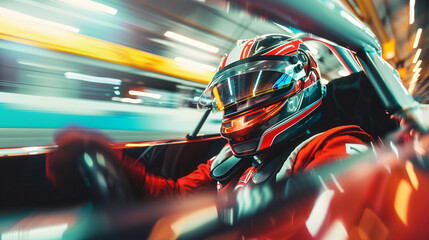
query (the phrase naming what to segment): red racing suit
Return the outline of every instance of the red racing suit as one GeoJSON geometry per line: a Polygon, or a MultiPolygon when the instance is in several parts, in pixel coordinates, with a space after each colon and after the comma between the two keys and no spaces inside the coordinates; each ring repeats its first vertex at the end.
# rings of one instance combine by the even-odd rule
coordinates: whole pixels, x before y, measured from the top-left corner
{"type": "MultiPolygon", "coordinates": [[[[288,158],[281,162],[277,169],[276,178],[282,178],[334,161],[346,158],[350,155],[360,152],[368,148],[368,144],[373,141],[372,137],[357,126],[350,125],[346,126],[336,127],[322,133],[315,135],[308,139],[298,146],[290,154],[288,158]]],[[[216,181],[211,175],[212,165],[216,160],[216,156],[205,163],[199,165],[197,169],[191,173],[175,181],[170,179],[166,179],[152,174],[146,171],[144,164],[134,160],[125,158],[122,162],[122,168],[125,173],[131,182],[143,196],[168,196],[185,197],[200,191],[205,190],[214,189],[216,185],[216,181]]],[[[222,185],[218,184],[218,192],[225,192],[233,191],[247,184],[254,174],[261,170],[264,163],[254,164],[241,172],[237,172],[237,176],[233,178],[227,183],[222,185]]]]}

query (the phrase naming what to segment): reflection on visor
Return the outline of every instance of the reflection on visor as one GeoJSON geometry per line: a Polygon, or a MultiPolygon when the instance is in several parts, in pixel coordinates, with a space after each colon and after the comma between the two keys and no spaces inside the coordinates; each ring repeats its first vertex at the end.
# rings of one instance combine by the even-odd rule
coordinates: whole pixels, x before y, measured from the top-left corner
{"type": "Polygon", "coordinates": [[[252,98],[256,99],[251,103],[258,103],[259,96],[281,89],[287,91],[293,88],[295,81],[301,79],[306,76],[303,63],[299,61],[294,62],[293,64],[288,61],[276,60],[261,60],[259,61],[249,62],[232,67],[215,75],[213,80],[206,89],[200,99],[200,104],[208,107],[211,105],[213,112],[224,110],[225,108],[234,104],[240,103],[252,98]]]}
{"type": "Polygon", "coordinates": [[[213,90],[213,94],[216,100],[216,104],[218,109],[224,109],[224,106],[220,98],[217,87],[214,87],[213,90]]]}
{"type": "Polygon", "coordinates": [[[220,111],[232,104],[235,104],[260,95],[282,88],[291,87],[292,77],[282,73],[270,71],[260,71],[258,72],[252,72],[239,75],[230,78],[218,85],[213,87],[212,93],[214,98],[213,107],[215,111],[220,111]]]}

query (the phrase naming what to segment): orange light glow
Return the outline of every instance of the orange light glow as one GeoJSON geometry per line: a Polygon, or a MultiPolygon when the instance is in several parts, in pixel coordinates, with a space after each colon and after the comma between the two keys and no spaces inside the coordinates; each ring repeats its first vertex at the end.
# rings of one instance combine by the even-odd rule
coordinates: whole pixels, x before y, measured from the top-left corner
{"type": "Polygon", "coordinates": [[[407,225],[407,219],[409,200],[412,189],[410,185],[407,181],[403,179],[398,185],[394,202],[394,208],[398,216],[402,222],[406,225],[407,225]]]}
{"type": "Polygon", "coordinates": [[[241,117],[234,119],[230,121],[231,123],[231,127],[224,127],[223,129],[225,133],[229,133],[244,129],[245,128],[247,127],[247,124],[245,124],[245,117],[247,116],[241,116],[241,117]]]}
{"type": "Polygon", "coordinates": [[[126,146],[124,147],[144,147],[152,145],[149,143],[128,143],[124,145],[126,146]]]}
{"type": "Polygon", "coordinates": [[[237,118],[223,122],[223,126],[222,130],[225,134],[226,133],[236,132],[244,129],[254,125],[272,117],[274,115],[278,113],[278,112],[283,108],[279,107],[282,103],[283,102],[279,102],[264,108],[254,111],[249,112],[237,118]],[[248,117],[253,115],[257,115],[257,116],[250,120],[246,120],[247,118],[248,117]],[[225,124],[230,122],[231,123],[231,127],[225,127],[225,124]],[[261,114],[257,114],[261,112],[264,112],[261,114]]]}
{"type": "Polygon", "coordinates": [[[382,50],[383,48],[382,54],[383,52],[383,58],[386,59],[390,59],[394,57],[396,53],[395,48],[395,40],[393,39],[391,40],[386,42],[382,44],[382,50]]]}
{"type": "Polygon", "coordinates": [[[71,32],[53,29],[37,29],[28,24],[0,16],[0,39],[22,43],[52,50],[84,56],[149,71],[176,77],[196,82],[207,84],[214,75],[213,71],[204,70],[196,71],[184,67],[174,60],[164,57],[146,52],[121,45],[112,43],[71,32]]]}
{"type": "Polygon", "coordinates": [[[410,179],[412,185],[415,190],[417,190],[419,185],[419,183],[418,179],[414,170],[414,166],[413,165],[410,161],[407,161],[406,164],[406,170],[410,179]]]}
{"type": "Polygon", "coordinates": [[[213,93],[216,99],[216,104],[217,106],[219,111],[224,109],[224,106],[220,99],[219,93],[218,92],[217,87],[214,87],[213,89],[213,93]]]}

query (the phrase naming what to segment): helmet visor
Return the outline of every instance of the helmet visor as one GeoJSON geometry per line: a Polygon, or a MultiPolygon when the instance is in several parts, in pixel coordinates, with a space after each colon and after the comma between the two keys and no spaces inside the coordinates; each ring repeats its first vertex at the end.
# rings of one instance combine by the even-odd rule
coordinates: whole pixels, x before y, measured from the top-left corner
{"type": "MultiPolygon", "coordinates": [[[[281,89],[287,88],[292,89],[296,80],[298,80],[306,76],[304,68],[305,63],[296,58],[292,61],[289,60],[290,57],[283,57],[283,59],[265,59],[242,63],[222,70],[217,73],[200,98],[199,105],[205,107],[211,107],[213,112],[221,111],[230,106],[252,98],[255,100],[259,99],[264,100],[264,98],[257,98],[260,96],[281,89]]],[[[254,104],[259,101],[253,101],[254,104]]]]}

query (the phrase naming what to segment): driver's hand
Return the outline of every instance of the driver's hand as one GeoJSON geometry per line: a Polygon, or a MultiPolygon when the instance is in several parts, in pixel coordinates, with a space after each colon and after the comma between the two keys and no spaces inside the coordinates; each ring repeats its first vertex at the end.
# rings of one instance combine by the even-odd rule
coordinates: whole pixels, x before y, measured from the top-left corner
{"type": "Polygon", "coordinates": [[[111,149],[110,144],[113,141],[100,132],[95,130],[75,128],[67,128],[60,131],[55,135],[54,140],[58,147],[56,150],[48,154],[46,160],[46,175],[56,188],[67,194],[78,195],[84,194],[88,191],[84,180],[79,171],[79,165],[77,162],[80,156],[92,149],[96,148],[99,152],[101,151],[110,158],[119,161],[116,153],[111,149]]]}

